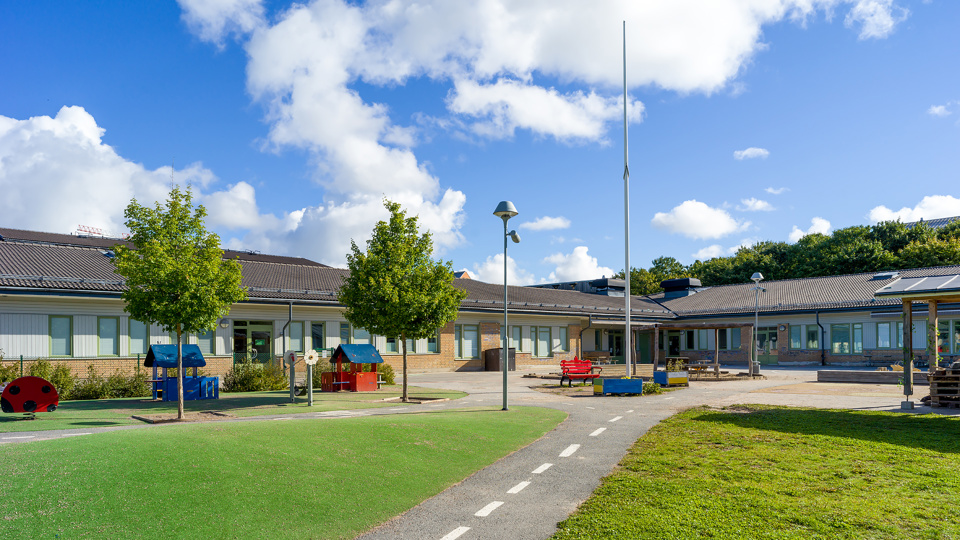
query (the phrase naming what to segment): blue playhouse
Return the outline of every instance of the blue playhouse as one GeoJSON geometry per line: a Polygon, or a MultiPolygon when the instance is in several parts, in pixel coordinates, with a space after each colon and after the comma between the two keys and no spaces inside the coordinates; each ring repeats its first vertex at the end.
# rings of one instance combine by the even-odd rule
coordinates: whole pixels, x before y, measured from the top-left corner
{"type": "MultiPolygon", "coordinates": [[[[219,377],[198,376],[197,368],[207,366],[198,345],[185,344],[181,346],[182,352],[182,363],[184,370],[184,400],[219,399],[219,377]],[[186,373],[186,368],[193,368],[193,375],[188,377],[186,373]]],[[[175,401],[177,397],[177,377],[167,377],[167,369],[177,368],[177,345],[151,345],[144,362],[144,367],[153,367],[153,377],[151,381],[153,395],[153,399],[161,399],[165,401],[175,401]],[[162,368],[162,372],[158,375],[158,368],[162,368]]]]}

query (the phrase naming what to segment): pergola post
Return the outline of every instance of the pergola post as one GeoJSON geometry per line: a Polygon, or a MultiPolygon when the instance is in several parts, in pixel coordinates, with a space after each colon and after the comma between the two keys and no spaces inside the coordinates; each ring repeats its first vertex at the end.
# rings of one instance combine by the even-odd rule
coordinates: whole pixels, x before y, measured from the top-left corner
{"type": "Polygon", "coordinates": [[[932,299],[928,301],[928,324],[927,333],[928,371],[931,373],[937,370],[939,364],[938,327],[938,314],[937,312],[938,300],[932,299]]]}
{"type": "Polygon", "coordinates": [[[718,338],[720,329],[714,329],[714,342],[715,346],[714,357],[714,366],[716,378],[719,379],[720,377],[719,346],[719,342],[718,338]]]}
{"type": "Polygon", "coordinates": [[[653,332],[653,349],[652,353],[653,357],[653,370],[656,371],[658,366],[659,352],[660,348],[659,347],[660,328],[656,325],[654,325],[653,332]]]}
{"type": "Polygon", "coordinates": [[[909,398],[913,393],[913,347],[912,338],[913,334],[912,307],[912,300],[905,298],[903,301],[903,316],[904,320],[903,329],[903,353],[904,357],[903,361],[904,377],[903,386],[906,399],[902,404],[902,408],[912,408],[912,403],[909,398]]]}

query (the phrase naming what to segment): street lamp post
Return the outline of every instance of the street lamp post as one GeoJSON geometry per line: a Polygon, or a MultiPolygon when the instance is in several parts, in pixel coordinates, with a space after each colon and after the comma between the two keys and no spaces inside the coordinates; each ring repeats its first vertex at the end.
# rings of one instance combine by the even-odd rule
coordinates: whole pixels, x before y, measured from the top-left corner
{"type": "Polygon", "coordinates": [[[503,219],[504,233],[504,296],[503,307],[504,311],[503,334],[503,349],[501,357],[501,362],[503,377],[503,411],[508,411],[508,392],[507,388],[508,380],[509,359],[508,338],[508,320],[507,275],[508,261],[507,257],[508,237],[515,243],[520,243],[520,238],[515,230],[507,232],[507,220],[519,214],[512,202],[508,201],[501,201],[493,214],[503,219]]]}
{"type": "Polygon", "coordinates": [[[760,272],[756,272],[751,276],[751,280],[755,282],[755,287],[750,290],[755,290],[755,323],[753,331],[754,335],[754,343],[753,352],[751,355],[750,364],[748,372],[752,378],[755,374],[755,364],[758,360],[757,354],[760,348],[760,342],[758,332],[759,295],[759,293],[766,290],[758,284],[764,278],[760,272]]]}

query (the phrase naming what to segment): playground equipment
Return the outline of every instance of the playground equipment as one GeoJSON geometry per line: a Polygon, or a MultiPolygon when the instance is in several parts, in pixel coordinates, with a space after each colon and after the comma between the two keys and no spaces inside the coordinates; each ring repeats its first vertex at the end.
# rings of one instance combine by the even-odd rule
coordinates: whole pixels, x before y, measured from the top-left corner
{"type": "Polygon", "coordinates": [[[59,405],[59,396],[55,387],[48,381],[42,378],[33,376],[26,376],[15,379],[6,385],[0,386],[0,410],[5,413],[25,413],[25,419],[35,419],[35,412],[54,412],[59,405]]]}
{"type": "Polygon", "coordinates": [[[353,392],[364,391],[375,391],[378,386],[378,374],[375,365],[384,361],[373,345],[365,344],[358,344],[354,345],[340,345],[335,351],[331,359],[335,371],[321,373],[321,390],[325,392],[332,392],[344,390],[353,392]],[[372,371],[368,372],[363,371],[363,364],[372,364],[372,371]],[[349,363],[349,371],[343,371],[343,362],[349,363]]]}
{"type": "MultiPolygon", "coordinates": [[[[165,401],[173,401],[177,399],[177,377],[167,377],[167,369],[177,367],[177,345],[152,345],[149,350],[143,366],[153,368],[153,379],[149,381],[152,385],[153,399],[161,399],[165,401]],[[158,377],[158,368],[162,368],[162,375],[158,377]]],[[[198,345],[186,344],[182,346],[182,365],[184,369],[193,368],[192,377],[187,377],[185,372],[183,379],[184,400],[219,399],[219,377],[198,376],[197,368],[207,366],[198,345]]]]}

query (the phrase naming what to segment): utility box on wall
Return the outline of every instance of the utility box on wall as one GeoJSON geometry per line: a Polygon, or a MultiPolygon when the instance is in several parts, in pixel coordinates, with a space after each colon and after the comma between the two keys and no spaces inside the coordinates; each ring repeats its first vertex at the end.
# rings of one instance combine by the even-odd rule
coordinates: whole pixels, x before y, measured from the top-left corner
{"type": "MultiPolygon", "coordinates": [[[[487,349],[484,353],[485,367],[485,371],[502,371],[501,357],[503,350],[502,348],[497,348],[495,349],[487,349]]],[[[509,364],[509,371],[516,371],[516,348],[508,348],[509,364]]]]}

